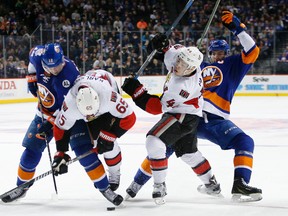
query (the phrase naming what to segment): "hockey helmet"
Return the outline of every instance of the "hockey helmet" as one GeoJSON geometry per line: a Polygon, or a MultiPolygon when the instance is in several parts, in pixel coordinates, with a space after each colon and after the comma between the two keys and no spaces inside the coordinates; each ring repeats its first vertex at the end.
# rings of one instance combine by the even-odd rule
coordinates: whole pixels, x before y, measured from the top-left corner
{"type": "Polygon", "coordinates": [[[228,43],[224,40],[213,40],[212,42],[211,40],[209,47],[208,46],[209,55],[211,55],[213,51],[224,51],[226,55],[230,53],[230,49],[228,43]]]}
{"type": "Polygon", "coordinates": [[[49,43],[51,44],[46,44],[45,47],[44,52],[42,56],[42,66],[46,72],[50,73],[54,75],[58,75],[61,70],[63,69],[64,65],[64,60],[63,51],[60,45],[55,43],[49,43]]]}
{"type": "Polygon", "coordinates": [[[191,75],[191,73],[197,69],[201,64],[203,60],[203,54],[201,53],[197,47],[191,47],[193,46],[189,47],[184,47],[179,49],[179,52],[176,57],[176,61],[174,67],[174,73],[178,76],[186,76],[191,75]]]}
{"type": "Polygon", "coordinates": [[[78,91],[78,93],[76,97],[76,102],[78,110],[79,110],[82,115],[87,117],[92,115],[96,115],[98,113],[100,106],[99,96],[97,92],[92,88],[87,86],[81,86],[78,91]]]}

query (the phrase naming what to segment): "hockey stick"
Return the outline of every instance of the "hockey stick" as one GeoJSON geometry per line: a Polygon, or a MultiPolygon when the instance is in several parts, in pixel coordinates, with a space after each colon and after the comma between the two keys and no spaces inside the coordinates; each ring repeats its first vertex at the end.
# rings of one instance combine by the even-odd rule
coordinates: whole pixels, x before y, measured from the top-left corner
{"type": "MultiPolygon", "coordinates": [[[[18,190],[22,189],[23,188],[29,187],[37,181],[53,173],[52,170],[50,170],[46,172],[24,183],[12,189],[7,192],[3,193],[5,194],[0,195],[0,198],[2,201],[2,197],[3,198],[14,193],[18,190]]],[[[74,158],[66,163],[66,165],[69,165],[79,160],[80,160],[93,153],[97,153],[97,148],[94,148],[79,156],[74,158]]]]}
{"type": "Polygon", "coordinates": [[[217,0],[217,2],[216,2],[212,12],[207,23],[203,32],[200,39],[198,46],[197,45],[198,49],[199,49],[201,45],[202,41],[206,35],[211,24],[213,18],[214,18],[216,11],[218,8],[219,4],[221,0],[217,0]]]}
{"type": "MultiPolygon", "coordinates": [[[[46,134],[44,134],[44,137],[46,145],[48,152],[48,154],[50,162],[51,172],[53,169],[52,164],[52,160],[50,148],[49,143],[48,143],[46,134]]],[[[37,95],[39,103],[40,111],[41,113],[42,123],[44,123],[44,119],[43,108],[41,101],[41,99],[39,93],[39,89],[37,92],[37,95]]],[[[58,191],[55,177],[54,172],[52,172],[52,175],[54,187],[56,194],[57,195],[58,195],[58,191]]]]}
{"type": "MultiPolygon", "coordinates": [[[[189,0],[182,11],[181,12],[173,23],[170,28],[165,34],[168,37],[179,22],[180,20],[191,6],[193,4],[194,0],[189,0]]],[[[135,80],[136,79],[142,74],[144,70],[151,61],[155,54],[156,54],[157,50],[156,49],[152,51],[145,61],[141,66],[137,72],[134,76],[135,80]]]]}

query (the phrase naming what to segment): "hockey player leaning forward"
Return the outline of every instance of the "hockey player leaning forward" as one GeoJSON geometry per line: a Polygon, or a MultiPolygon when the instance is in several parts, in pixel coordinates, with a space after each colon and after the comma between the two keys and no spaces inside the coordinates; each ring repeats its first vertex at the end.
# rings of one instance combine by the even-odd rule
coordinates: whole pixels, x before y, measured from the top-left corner
{"type": "MultiPolygon", "coordinates": [[[[259,49],[251,37],[246,33],[244,24],[240,22],[238,18],[229,11],[223,11],[222,16],[222,22],[234,35],[238,37],[243,48],[242,54],[238,55],[228,56],[229,50],[229,46],[225,40],[215,40],[211,42],[208,49],[211,59],[211,63],[203,62],[201,65],[204,82],[204,101],[203,116],[200,120],[197,130],[197,136],[202,139],[206,139],[220,146],[222,150],[234,149],[235,153],[234,160],[234,181],[232,189],[232,200],[237,201],[258,201],[262,199],[262,190],[248,185],[250,181],[252,170],[253,160],[254,142],[252,138],[246,134],[232,122],[229,119],[230,109],[230,105],[235,92],[241,81],[258,57],[259,49]]],[[[148,158],[146,158],[141,165],[136,174],[132,183],[127,189],[127,198],[131,197],[135,197],[138,192],[141,188],[151,177],[151,171],[148,158]]],[[[165,52],[168,39],[163,36],[154,39],[161,41],[156,41],[152,40],[152,44],[161,44],[157,47],[160,51],[165,52]]],[[[173,153],[174,150],[167,148],[167,158],[173,153]]],[[[198,192],[205,192],[205,187],[198,187],[198,192]]],[[[146,104],[146,109],[149,108],[146,104]]]]}
{"type": "Polygon", "coordinates": [[[201,74],[200,65],[203,59],[203,54],[195,47],[185,47],[177,43],[169,49],[165,54],[165,63],[169,72],[163,88],[163,93],[161,97],[149,94],[138,80],[132,77],[126,78],[121,88],[132,97],[137,106],[152,114],[159,114],[164,113],[161,118],[147,134],[146,143],[146,148],[148,153],[147,168],[150,165],[154,182],[154,188],[152,196],[156,204],[160,205],[165,203],[166,189],[165,181],[168,165],[168,160],[166,156],[166,149],[171,148],[175,151],[177,157],[181,159],[190,166],[204,184],[206,184],[210,192],[219,195],[221,191],[220,186],[216,181],[215,177],[212,173],[211,167],[207,159],[203,157],[197,146],[197,128],[200,116],[202,116],[203,99],[202,95],[203,81],[201,74]]]}
{"type": "MultiPolygon", "coordinates": [[[[18,186],[32,179],[36,171],[36,168],[40,161],[46,146],[46,140],[48,144],[53,137],[53,126],[56,112],[60,109],[65,96],[80,73],[74,62],[63,55],[63,50],[59,44],[50,43],[45,45],[38,45],[30,51],[29,58],[28,73],[27,78],[29,91],[35,96],[39,98],[36,114],[29,127],[22,142],[22,146],[25,147],[20,160],[17,179],[17,186],[18,186]]],[[[109,174],[109,182],[112,190],[116,190],[119,185],[120,176],[121,154],[120,148],[116,144],[112,151],[104,153],[105,162],[108,166],[109,174]]],[[[83,120],[79,120],[71,129],[71,138],[70,143],[72,147],[79,143],[85,144],[86,143],[91,144],[91,139],[86,124],[83,120]]],[[[31,186],[20,189],[13,193],[1,199],[4,202],[10,202],[24,197],[31,186]]]]}
{"type": "MultiPolygon", "coordinates": [[[[53,168],[56,175],[65,173],[69,170],[66,164],[70,159],[69,155],[64,152],[69,150],[69,145],[70,130],[77,121],[81,119],[88,123],[89,130],[97,147],[98,152],[93,153],[79,160],[96,188],[102,193],[105,198],[116,206],[120,205],[123,200],[122,196],[115,193],[110,187],[102,162],[99,160],[98,155],[106,151],[113,149],[117,137],[120,137],[128,131],[135,123],[136,117],[132,109],[115,89],[111,86],[111,82],[116,83],[115,79],[109,78],[108,73],[102,70],[88,71],[84,76],[77,78],[73,86],[68,93],[64,100],[63,105],[55,120],[54,135],[56,142],[57,153],[55,155],[53,163],[53,168]]],[[[94,147],[94,143],[78,143],[71,147],[77,156],[81,155],[89,151],[94,147]]]]}

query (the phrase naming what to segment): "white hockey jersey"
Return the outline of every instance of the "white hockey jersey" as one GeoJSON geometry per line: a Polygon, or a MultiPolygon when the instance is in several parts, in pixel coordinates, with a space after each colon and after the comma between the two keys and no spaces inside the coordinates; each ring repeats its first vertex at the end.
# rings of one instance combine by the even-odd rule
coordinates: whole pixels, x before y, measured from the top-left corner
{"type": "Polygon", "coordinates": [[[178,53],[179,55],[179,50],[184,47],[181,45],[173,45],[165,54],[164,61],[166,66],[169,71],[163,89],[163,93],[161,97],[161,101],[162,107],[163,112],[178,113],[187,113],[202,116],[203,99],[202,95],[203,87],[203,80],[201,75],[201,71],[200,66],[197,70],[195,74],[191,76],[185,77],[176,76],[173,72],[173,66],[175,63],[178,53]]]}
{"type": "Polygon", "coordinates": [[[121,96],[118,92],[117,84],[113,76],[107,72],[103,70],[92,71],[87,72],[86,74],[77,78],[73,86],[68,93],[64,101],[61,109],[56,118],[55,123],[59,128],[63,130],[67,130],[71,128],[77,120],[82,119],[89,121],[79,111],[76,104],[76,97],[78,90],[80,86],[88,86],[94,89],[98,93],[100,104],[99,112],[97,113],[95,117],[99,116],[109,111],[113,116],[120,118],[124,118],[129,116],[134,113],[131,107],[121,96]]]}

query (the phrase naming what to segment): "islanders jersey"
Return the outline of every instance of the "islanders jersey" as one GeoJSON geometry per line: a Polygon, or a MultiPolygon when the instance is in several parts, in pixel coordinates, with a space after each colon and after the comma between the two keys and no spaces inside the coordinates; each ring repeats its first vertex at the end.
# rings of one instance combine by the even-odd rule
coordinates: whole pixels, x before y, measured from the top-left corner
{"type": "MultiPolygon", "coordinates": [[[[76,79],[80,74],[78,69],[72,60],[64,57],[65,65],[60,73],[56,76],[55,76],[44,71],[41,61],[41,55],[43,55],[44,50],[45,46],[39,45],[34,48],[30,51],[29,60],[34,67],[36,71],[37,83],[39,95],[41,101],[44,114],[50,116],[57,110],[61,108],[62,103],[64,99],[64,95],[66,95],[76,79]]],[[[40,116],[40,112],[36,113],[40,116]]]]}
{"type": "Polygon", "coordinates": [[[204,85],[204,104],[203,111],[209,112],[222,117],[225,119],[228,119],[230,114],[230,108],[234,94],[243,78],[247,73],[257,58],[259,53],[259,49],[255,44],[247,53],[242,50],[242,54],[230,56],[225,58],[224,60],[213,63],[212,64],[205,62],[201,63],[202,74],[204,85]]]}

